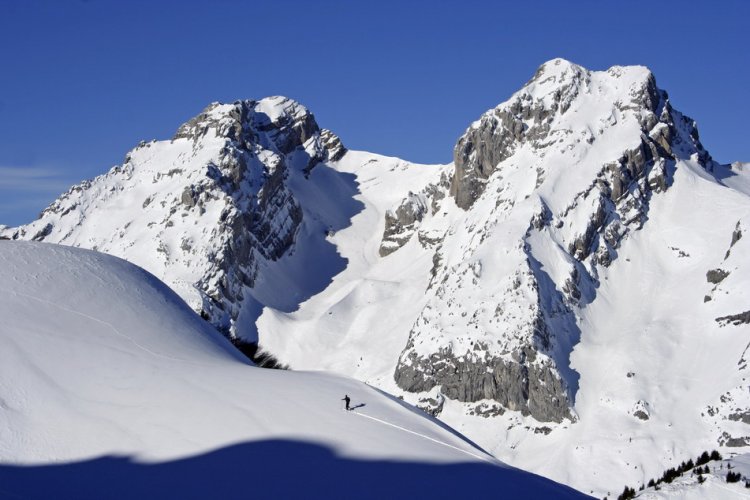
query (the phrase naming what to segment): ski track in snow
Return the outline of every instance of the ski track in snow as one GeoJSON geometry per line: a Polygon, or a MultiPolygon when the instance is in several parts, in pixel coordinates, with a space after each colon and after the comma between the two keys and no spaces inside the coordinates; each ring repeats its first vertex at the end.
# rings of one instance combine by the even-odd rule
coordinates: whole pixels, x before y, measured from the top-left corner
{"type": "Polygon", "coordinates": [[[369,415],[350,410],[350,413],[393,427],[400,430],[417,436],[458,451],[492,464],[498,466],[498,463],[490,458],[475,454],[468,451],[422,434],[405,428],[369,415]]]}
{"type": "Polygon", "coordinates": [[[125,339],[141,350],[159,358],[168,359],[174,361],[191,362],[181,358],[177,358],[157,353],[141,345],[130,337],[122,333],[110,323],[79,311],[73,310],[51,301],[17,291],[10,290],[5,288],[0,288],[0,291],[34,300],[46,304],[50,305],[63,311],[83,317],[103,325],[107,327],[120,337],[125,339]]]}

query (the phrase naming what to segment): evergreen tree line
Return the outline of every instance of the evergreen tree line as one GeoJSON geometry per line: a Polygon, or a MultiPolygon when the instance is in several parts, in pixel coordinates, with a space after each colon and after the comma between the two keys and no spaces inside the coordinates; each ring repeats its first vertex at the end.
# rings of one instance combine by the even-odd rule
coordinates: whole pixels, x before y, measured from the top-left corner
{"type": "MultiPolygon", "coordinates": [[[[661,483],[671,483],[677,478],[688,471],[693,470],[693,474],[698,474],[698,483],[703,483],[705,479],[702,474],[710,474],[710,469],[708,463],[712,461],[720,461],[723,457],[718,451],[714,450],[710,452],[705,451],[693,461],[691,458],[686,462],[683,461],[679,466],[665,470],[661,477],[657,479],[650,479],[646,487],[652,487],[658,490],[661,483]]],[[[626,485],[623,491],[618,497],[618,500],[627,500],[635,498],[636,490],[626,485]]],[[[726,476],[727,483],[739,482],[742,478],[740,473],[729,470],[726,476]]],[[[745,484],[746,488],[750,488],[750,481],[745,477],[745,484]]],[[[644,490],[645,486],[641,485],[639,490],[644,490]]],[[[727,467],[731,470],[731,464],[727,467]]]]}

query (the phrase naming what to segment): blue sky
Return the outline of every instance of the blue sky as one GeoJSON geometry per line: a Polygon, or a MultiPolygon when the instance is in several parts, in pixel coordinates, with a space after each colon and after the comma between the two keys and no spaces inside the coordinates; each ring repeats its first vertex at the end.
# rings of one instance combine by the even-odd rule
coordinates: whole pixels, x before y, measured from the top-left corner
{"type": "Polygon", "coordinates": [[[14,225],[27,222],[71,184],[107,171],[142,139],[168,139],[180,125],[211,102],[283,94],[299,100],[315,114],[320,125],[338,133],[346,146],[431,164],[450,162],[455,141],[471,121],[518,89],[544,61],[560,56],[594,70],[618,64],[643,64],[654,70],[659,86],[669,91],[674,106],[697,120],[704,144],[718,161],[750,160],[748,85],[750,81],[750,2],[740,1],[492,1],[246,1],[66,1],[0,0],[0,224],[14,225]]]}

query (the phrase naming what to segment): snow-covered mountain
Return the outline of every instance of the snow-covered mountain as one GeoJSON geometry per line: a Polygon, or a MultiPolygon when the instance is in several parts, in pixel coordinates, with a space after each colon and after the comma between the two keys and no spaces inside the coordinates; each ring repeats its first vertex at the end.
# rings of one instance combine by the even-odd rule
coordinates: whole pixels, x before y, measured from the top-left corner
{"type": "Polygon", "coordinates": [[[646,67],[616,67],[597,73],[560,59],[545,63],[521,90],[474,122],[457,142],[453,164],[428,166],[345,149],[335,135],[319,128],[310,112],[283,97],[213,106],[183,127],[172,141],[148,143],[131,152],[123,165],[66,193],[31,224],[1,232],[12,239],[33,239],[94,248],[133,261],[160,277],[221,330],[259,343],[294,370],[323,369],[355,377],[416,404],[468,435],[497,457],[598,495],[612,495],[700,452],[720,445],[725,451],[750,446],[750,394],[746,371],[750,331],[750,272],[745,264],[750,222],[750,178],[745,164],[718,165],[701,145],[695,123],[675,109],[646,67]]]}
{"type": "Polygon", "coordinates": [[[569,488],[500,463],[450,429],[417,410],[362,383],[332,374],[260,369],[250,365],[215,329],[202,320],[171,290],[149,273],[117,258],[86,250],[40,243],[0,241],[0,318],[0,498],[247,498],[247,494],[291,498],[398,498],[496,495],[501,492],[515,498],[584,498],[569,488]],[[355,411],[343,411],[341,397],[351,395],[355,411]]]}
{"type": "MultiPolygon", "coordinates": [[[[330,255],[336,253],[324,240],[323,229],[309,222],[301,228],[303,209],[290,188],[324,160],[335,160],[345,152],[338,138],[318,127],[312,114],[296,102],[278,96],[257,101],[241,101],[227,105],[214,103],[181,127],[170,141],[144,142],[127,154],[124,163],[98,178],[73,187],[43,212],[39,220],[18,230],[12,238],[56,242],[98,250],[125,258],[150,270],[179,293],[194,309],[209,317],[212,323],[224,331],[250,338],[255,336],[253,313],[266,304],[285,311],[294,300],[296,281],[307,280],[311,291],[321,290],[324,283],[272,264],[289,250],[300,230],[315,233],[304,252],[329,259],[332,273],[342,265],[330,255]]],[[[321,189],[330,190],[332,199],[343,194],[351,198],[351,180],[330,171],[321,189]]],[[[346,220],[346,213],[340,213],[341,220],[327,229],[334,230],[346,220]]],[[[319,170],[331,170],[321,164],[319,170]]],[[[357,202],[350,201],[351,211],[357,202]]]]}

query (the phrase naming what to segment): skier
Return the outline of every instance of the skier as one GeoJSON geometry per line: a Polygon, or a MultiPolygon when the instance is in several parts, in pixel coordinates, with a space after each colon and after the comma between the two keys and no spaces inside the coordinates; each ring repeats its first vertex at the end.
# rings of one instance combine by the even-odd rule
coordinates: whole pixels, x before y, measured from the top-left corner
{"type": "Polygon", "coordinates": [[[350,399],[348,395],[344,395],[346,396],[341,400],[345,401],[345,408],[348,412],[350,409],[350,399]]]}

